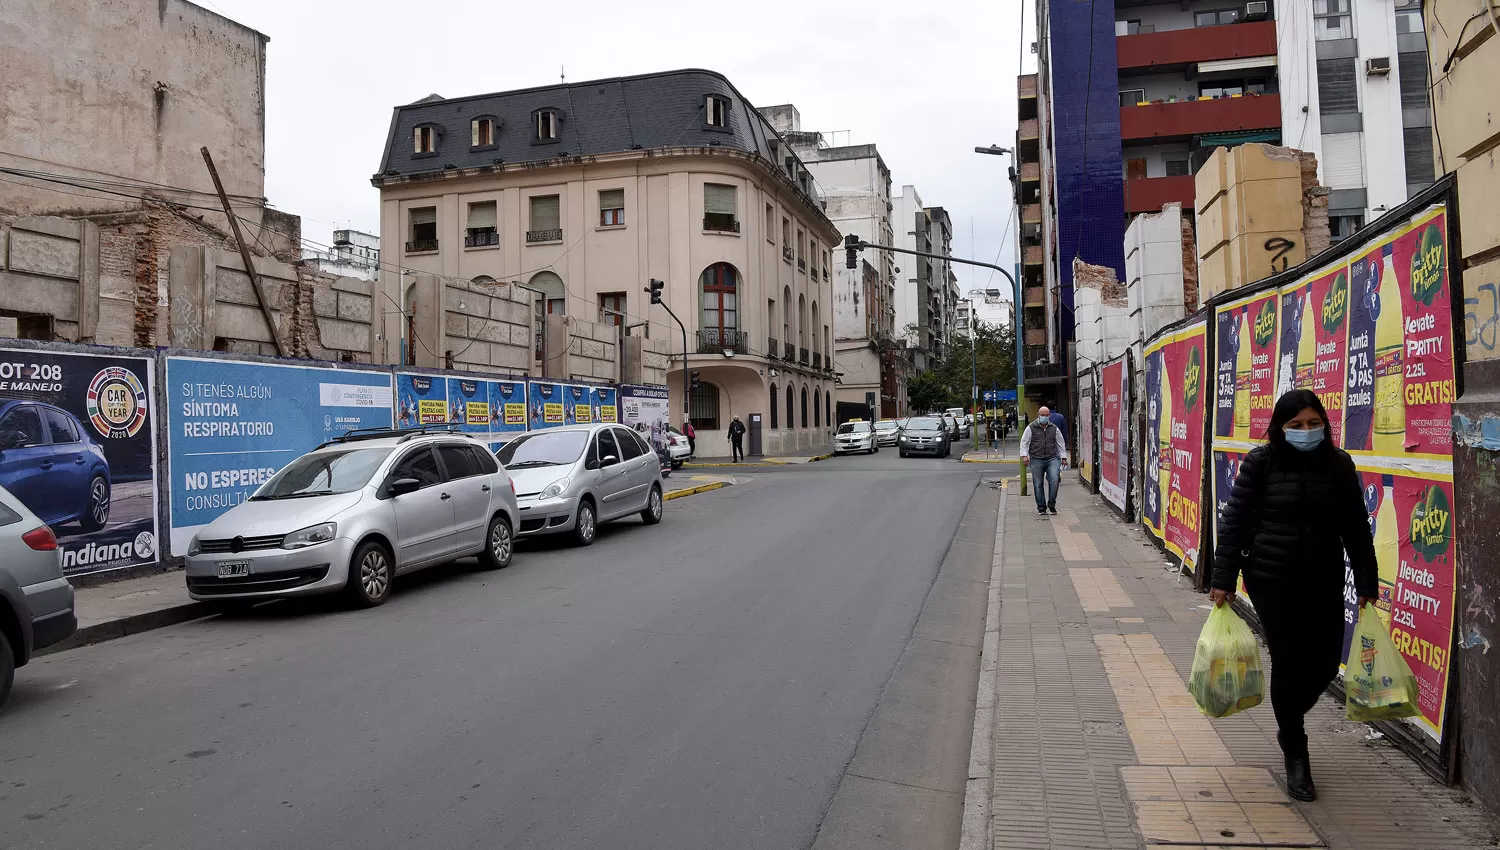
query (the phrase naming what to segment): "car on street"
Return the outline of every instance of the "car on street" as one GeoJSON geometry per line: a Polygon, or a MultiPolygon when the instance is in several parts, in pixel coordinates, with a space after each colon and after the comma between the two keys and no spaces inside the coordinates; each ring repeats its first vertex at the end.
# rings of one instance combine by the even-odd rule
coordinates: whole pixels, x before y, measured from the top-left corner
{"type": "Polygon", "coordinates": [[[876,434],[871,422],[863,420],[851,420],[840,424],[836,431],[834,445],[834,454],[843,454],[856,452],[875,453],[879,450],[876,434]]]}
{"type": "Polygon", "coordinates": [[[946,410],[945,415],[953,418],[959,426],[959,437],[964,438],[968,438],[971,433],[972,423],[971,419],[962,407],[954,407],[946,410]]]}
{"type": "Polygon", "coordinates": [[[60,547],[53,532],[12,493],[0,486],[0,704],[4,703],[13,683],[16,669],[27,664],[38,650],[57,643],[73,634],[77,626],[73,590],[63,573],[60,547]]]}
{"type": "Polygon", "coordinates": [[[894,419],[883,419],[875,422],[874,426],[878,445],[882,447],[896,447],[901,431],[901,425],[899,421],[894,419]]]}
{"type": "Polygon", "coordinates": [[[936,416],[910,417],[903,422],[898,444],[900,456],[904,458],[914,454],[926,454],[938,457],[947,457],[950,451],[950,432],[942,417],[936,416]]]}
{"type": "Polygon", "coordinates": [[[44,403],[0,398],[0,484],[26,505],[43,522],[52,527],[76,521],[84,531],[95,531],[105,527],[110,513],[112,480],[109,466],[101,445],[93,440],[78,419],[66,410],[44,403]]]}
{"type": "Polygon", "coordinates": [[[679,469],[688,460],[692,457],[691,443],[688,438],[674,427],[669,426],[666,437],[668,453],[671,459],[673,469],[679,469]]]}
{"type": "Polygon", "coordinates": [[[483,567],[497,570],[510,564],[520,515],[510,478],[485,445],[447,428],[406,430],[374,429],[348,432],[287,464],[246,500],[200,529],[191,541],[185,561],[188,594],[198,601],[229,602],[341,592],[356,606],[370,607],[386,602],[396,576],[475,554],[483,567]]]}
{"type": "Polygon", "coordinates": [[[960,440],[960,427],[957,419],[945,413],[934,415],[942,421],[950,443],[960,440]]]}
{"type": "Polygon", "coordinates": [[[647,442],[634,431],[621,425],[600,423],[533,431],[508,443],[498,451],[498,458],[515,483],[520,518],[519,537],[569,533],[575,545],[586,546],[594,542],[599,524],[635,514],[647,525],[659,523],[663,517],[664,493],[658,459],[647,442]]]}

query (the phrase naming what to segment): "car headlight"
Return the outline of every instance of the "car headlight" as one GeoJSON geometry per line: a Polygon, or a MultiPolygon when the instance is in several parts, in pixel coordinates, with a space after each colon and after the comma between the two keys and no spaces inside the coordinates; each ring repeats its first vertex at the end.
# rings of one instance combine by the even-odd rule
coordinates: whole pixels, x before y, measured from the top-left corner
{"type": "Polygon", "coordinates": [[[540,494],[540,499],[549,499],[561,496],[567,489],[570,483],[569,478],[563,478],[553,482],[543,489],[540,494]]]}
{"type": "Polygon", "coordinates": [[[198,536],[194,535],[190,542],[187,554],[191,557],[200,554],[201,550],[201,546],[198,536]]]}
{"type": "Polygon", "coordinates": [[[288,549],[299,549],[315,545],[332,540],[336,535],[336,523],[323,523],[299,530],[286,535],[282,541],[281,548],[288,549]]]}

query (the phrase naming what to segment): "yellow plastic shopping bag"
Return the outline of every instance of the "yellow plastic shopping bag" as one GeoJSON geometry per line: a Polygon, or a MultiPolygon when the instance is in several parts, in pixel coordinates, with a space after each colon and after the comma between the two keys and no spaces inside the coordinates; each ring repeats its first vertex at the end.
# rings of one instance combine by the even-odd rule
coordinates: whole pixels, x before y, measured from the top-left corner
{"type": "Polygon", "coordinates": [[[1225,717],[1261,704],[1264,697],[1264,684],[1258,642],[1248,626],[1227,604],[1214,607],[1198,639],[1188,687],[1200,711],[1209,717],[1225,717]]]}
{"type": "Polygon", "coordinates": [[[1396,649],[1373,603],[1366,603],[1361,609],[1351,641],[1345,672],[1346,718],[1353,721],[1373,722],[1420,715],[1418,682],[1405,660],[1396,649]]]}

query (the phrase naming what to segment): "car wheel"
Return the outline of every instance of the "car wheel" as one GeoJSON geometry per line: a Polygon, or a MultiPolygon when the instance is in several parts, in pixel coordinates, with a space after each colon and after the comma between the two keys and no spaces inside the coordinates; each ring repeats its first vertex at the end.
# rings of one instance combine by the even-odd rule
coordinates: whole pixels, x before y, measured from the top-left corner
{"type": "Polygon", "coordinates": [[[10,691],[14,679],[15,661],[12,648],[4,632],[0,630],[0,707],[3,705],[10,691]]]}
{"type": "Polygon", "coordinates": [[[899,450],[899,456],[902,458],[908,458],[908,453],[904,450],[899,450]]]}
{"type": "Polygon", "coordinates": [[[684,461],[680,460],[673,460],[670,465],[673,470],[678,470],[682,468],[684,461]]]}
{"type": "Polygon", "coordinates": [[[391,555],[381,544],[368,540],[357,548],[351,560],[345,592],[350,602],[357,607],[373,607],[383,604],[389,597],[394,569],[391,555]]]}
{"type": "Polygon", "coordinates": [[[480,556],[480,563],[483,568],[493,570],[505,568],[511,563],[514,549],[514,541],[511,523],[503,514],[495,517],[490,523],[486,537],[486,547],[480,556]]]}
{"type": "Polygon", "coordinates": [[[646,508],[642,511],[641,516],[643,523],[649,525],[658,524],[662,520],[664,509],[664,502],[661,487],[653,485],[646,508]]]}
{"type": "Polygon", "coordinates": [[[80,523],[84,531],[96,531],[106,526],[110,513],[110,486],[103,476],[95,476],[90,482],[87,507],[80,523]]]}
{"type": "Polygon", "coordinates": [[[597,530],[597,518],[594,506],[590,501],[583,499],[580,503],[576,518],[574,532],[574,543],[579,546],[589,546],[594,542],[597,530]]]}

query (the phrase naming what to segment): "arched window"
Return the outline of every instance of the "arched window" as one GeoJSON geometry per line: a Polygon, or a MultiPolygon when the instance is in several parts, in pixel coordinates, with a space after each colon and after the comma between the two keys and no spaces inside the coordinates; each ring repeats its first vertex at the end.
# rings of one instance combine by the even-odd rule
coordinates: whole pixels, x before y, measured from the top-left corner
{"type": "Polygon", "coordinates": [[[769,397],[769,427],[775,430],[778,426],[778,391],[776,386],[773,382],[770,386],[769,397]]]}
{"type": "Polygon", "coordinates": [[[811,326],[813,329],[812,348],[815,353],[820,352],[821,339],[821,335],[818,329],[821,327],[819,304],[813,300],[811,313],[812,319],[811,326]]]}
{"type": "Polygon", "coordinates": [[[470,282],[474,285],[481,286],[487,286],[492,285],[496,282],[493,277],[486,275],[480,275],[473,278],[470,282]]]}
{"type": "Polygon", "coordinates": [[[801,428],[808,428],[808,388],[804,385],[801,390],[801,428]]]}
{"type": "Polygon", "coordinates": [[[701,381],[698,388],[690,392],[689,399],[689,416],[696,429],[707,430],[716,430],[720,427],[720,392],[717,386],[707,381],[701,381]]]}
{"type": "Polygon", "coordinates": [[[539,359],[544,356],[544,338],[545,316],[555,314],[566,314],[566,290],[562,279],[552,271],[541,271],[531,277],[527,285],[534,300],[534,336],[535,356],[539,359]]]}
{"type": "MultiPolygon", "coordinates": [[[[795,345],[795,341],[792,335],[792,327],[793,305],[790,287],[784,287],[783,303],[783,328],[782,337],[783,345],[789,349],[795,345]]],[[[792,407],[789,401],[788,408],[788,417],[792,417],[792,407]]],[[[789,355],[786,359],[792,359],[789,355]]]]}
{"type": "Polygon", "coordinates": [[[700,337],[703,345],[713,348],[734,348],[738,342],[737,325],[737,287],[739,276],[735,267],[728,263],[717,263],[705,269],[700,277],[700,304],[701,308],[700,337]]]}
{"type": "Polygon", "coordinates": [[[786,388],[786,407],[787,425],[788,429],[795,428],[795,422],[794,387],[789,383],[786,388]]]}
{"type": "Polygon", "coordinates": [[[825,390],[824,401],[824,405],[825,419],[830,427],[834,424],[831,412],[831,393],[825,390]]]}
{"type": "Polygon", "coordinates": [[[816,394],[816,390],[814,390],[813,397],[813,411],[814,427],[821,427],[822,418],[819,400],[816,394]]]}
{"type": "Polygon", "coordinates": [[[800,348],[805,349],[808,347],[808,336],[809,332],[807,314],[807,305],[805,296],[799,294],[798,299],[798,344],[800,348]]]}

